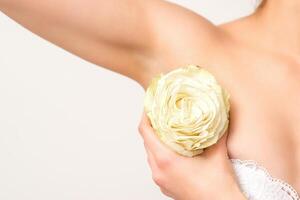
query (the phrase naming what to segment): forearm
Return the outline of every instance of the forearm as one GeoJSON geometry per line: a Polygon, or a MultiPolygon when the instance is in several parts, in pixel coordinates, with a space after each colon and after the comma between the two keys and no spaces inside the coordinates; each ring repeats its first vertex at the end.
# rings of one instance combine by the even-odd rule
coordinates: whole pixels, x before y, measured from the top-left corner
{"type": "Polygon", "coordinates": [[[215,200],[221,200],[219,199],[226,200],[247,200],[246,198],[239,187],[236,181],[235,181],[230,184],[231,183],[228,183],[224,186],[216,186],[215,195],[216,195],[215,200]]]}
{"type": "Polygon", "coordinates": [[[227,193],[225,193],[224,197],[220,199],[229,200],[233,200],[231,199],[238,200],[247,200],[243,193],[242,193],[240,189],[236,184],[232,189],[227,191],[227,193]]]}
{"type": "Polygon", "coordinates": [[[247,200],[247,199],[242,192],[238,188],[231,190],[232,189],[223,190],[222,187],[215,186],[215,191],[214,191],[206,196],[204,196],[200,194],[191,195],[194,197],[188,199],[191,200],[200,200],[204,199],[204,200],[208,199],[213,200],[247,200]],[[199,198],[200,197],[202,198],[199,198]]]}
{"type": "Polygon", "coordinates": [[[218,200],[247,200],[247,199],[241,190],[236,180],[229,176],[231,178],[228,178],[228,174],[225,175],[227,176],[220,177],[221,182],[220,180],[216,185],[197,184],[193,184],[193,189],[189,188],[186,189],[189,191],[188,200],[197,200],[201,199],[218,200]]]}

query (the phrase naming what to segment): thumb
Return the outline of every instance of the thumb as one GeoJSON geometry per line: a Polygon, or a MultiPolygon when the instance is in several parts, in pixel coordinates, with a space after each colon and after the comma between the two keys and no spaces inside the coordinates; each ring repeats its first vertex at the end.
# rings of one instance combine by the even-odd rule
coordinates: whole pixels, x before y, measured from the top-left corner
{"type": "Polygon", "coordinates": [[[216,143],[209,147],[205,149],[204,148],[203,156],[210,156],[208,157],[219,156],[224,157],[224,156],[228,157],[227,146],[228,131],[227,130],[216,143]]]}

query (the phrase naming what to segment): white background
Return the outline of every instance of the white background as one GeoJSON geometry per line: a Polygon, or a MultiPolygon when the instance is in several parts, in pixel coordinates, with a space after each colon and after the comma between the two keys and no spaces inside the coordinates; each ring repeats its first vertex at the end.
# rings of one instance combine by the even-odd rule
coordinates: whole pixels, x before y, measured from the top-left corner
{"type": "MultiPolygon", "coordinates": [[[[144,91],[137,83],[123,76],[87,62],[55,46],[33,34],[0,13],[0,200],[78,200],[117,200],[121,199],[132,200],[163,200],[167,198],[162,195],[151,179],[151,174],[147,163],[142,141],[138,133],[137,128],[142,110],[144,91]]],[[[248,0],[173,0],[177,3],[194,10],[217,24],[248,14],[253,10],[253,4],[248,0]]]]}

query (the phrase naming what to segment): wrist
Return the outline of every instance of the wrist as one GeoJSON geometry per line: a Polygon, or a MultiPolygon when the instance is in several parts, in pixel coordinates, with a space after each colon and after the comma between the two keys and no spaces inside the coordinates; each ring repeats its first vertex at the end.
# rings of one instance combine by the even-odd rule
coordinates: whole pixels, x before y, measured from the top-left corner
{"type": "Polygon", "coordinates": [[[236,182],[236,181],[232,182],[231,184],[227,185],[229,187],[225,187],[225,191],[224,189],[223,193],[220,193],[218,198],[216,199],[233,200],[231,199],[240,200],[247,200],[247,199],[241,190],[239,186],[236,182]]]}
{"type": "Polygon", "coordinates": [[[225,181],[224,180],[224,185],[217,184],[214,188],[213,186],[214,189],[209,189],[209,191],[206,190],[205,192],[199,188],[203,188],[203,185],[202,185],[194,190],[193,189],[193,193],[189,195],[186,196],[190,197],[186,199],[193,200],[204,199],[217,200],[221,200],[219,199],[226,200],[247,200],[246,196],[243,193],[240,188],[238,184],[235,180],[227,182],[225,181]]]}

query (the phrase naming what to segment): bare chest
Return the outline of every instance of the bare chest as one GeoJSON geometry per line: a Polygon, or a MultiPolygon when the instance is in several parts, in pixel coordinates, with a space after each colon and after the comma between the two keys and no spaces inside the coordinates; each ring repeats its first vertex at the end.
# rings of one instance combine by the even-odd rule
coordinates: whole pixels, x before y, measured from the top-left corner
{"type": "Polygon", "coordinates": [[[283,180],[289,183],[300,193],[300,82],[294,74],[284,73],[280,73],[275,70],[260,70],[257,69],[248,71],[240,71],[235,81],[240,84],[237,86],[233,86],[231,102],[230,124],[229,128],[228,147],[229,154],[231,158],[237,158],[247,160],[254,160],[266,168],[272,176],[283,180]]]}
{"type": "MultiPolygon", "coordinates": [[[[187,48],[194,52],[193,54],[189,50],[187,55],[182,58],[171,57],[164,66],[178,66],[178,63],[195,63],[205,67],[214,74],[220,83],[229,91],[231,104],[230,117],[229,134],[227,143],[229,156],[232,158],[238,158],[244,160],[254,160],[268,170],[270,174],[276,178],[282,179],[290,184],[300,193],[300,63],[297,67],[293,62],[270,55],[265,55],[255,51],[230,45],[219,53],[214,52],[203,55],[199,55],[200,50],[197,45],[187,48]]],[[[185,51],[181,53],[185,55],[185,51]]]]}

